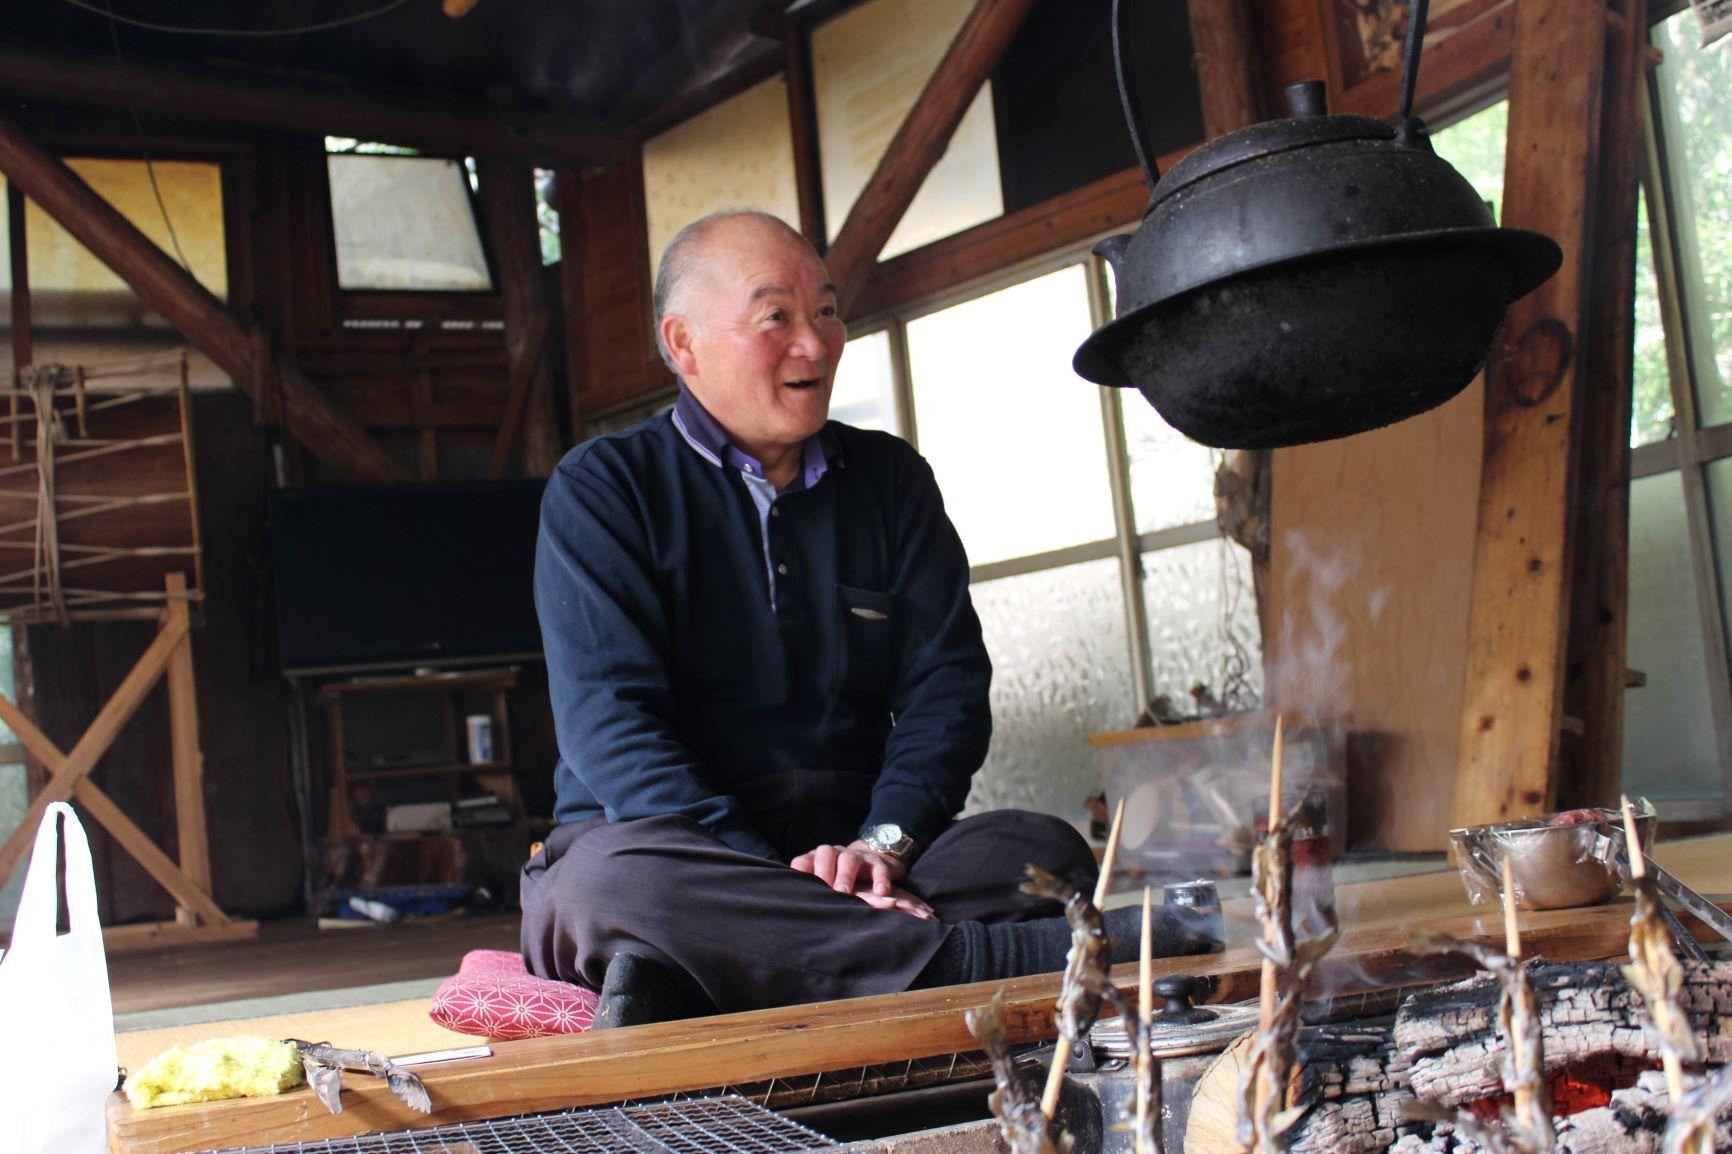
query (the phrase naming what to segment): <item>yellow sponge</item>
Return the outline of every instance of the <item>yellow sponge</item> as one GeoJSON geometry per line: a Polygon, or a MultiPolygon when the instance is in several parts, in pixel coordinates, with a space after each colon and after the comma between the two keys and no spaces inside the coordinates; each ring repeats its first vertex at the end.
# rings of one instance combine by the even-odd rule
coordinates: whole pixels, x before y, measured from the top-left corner
{"type": "Polygon", "coordinates": [[[208,1040],[187,1046],[176,1046],[150,1060],[125,1080],[124,1088],[133,1106],[140,1108],[243,1097],[273,1096],[303,1083],[304,1077],[298,1050],[293,1044],[252,1035],[208,1040]]]}

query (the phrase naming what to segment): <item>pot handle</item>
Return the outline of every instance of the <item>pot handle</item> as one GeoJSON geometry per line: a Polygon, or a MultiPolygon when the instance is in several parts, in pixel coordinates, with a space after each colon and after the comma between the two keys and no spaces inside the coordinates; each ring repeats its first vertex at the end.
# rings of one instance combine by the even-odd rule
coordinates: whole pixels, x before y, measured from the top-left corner
{"type": "Polygon", "coordinates": [[[1118,89],[1128,129],[1138,161],[1145,175],[1146,181],[1152,192],[1160,176],[1141,118],[1135,88],[1135,79],[1126,65],[1127,20],[1124,0],[1112,0],[1112,43],[1118,89]]]}
{"type": "Polygon", "coordinates": [[[1404,49],[1397,120],[1397,125],[1405,125],[1411,117],[1421,54],[1427,21],[1428,0],[1411,0],[1406,43],[1404,49]]]}

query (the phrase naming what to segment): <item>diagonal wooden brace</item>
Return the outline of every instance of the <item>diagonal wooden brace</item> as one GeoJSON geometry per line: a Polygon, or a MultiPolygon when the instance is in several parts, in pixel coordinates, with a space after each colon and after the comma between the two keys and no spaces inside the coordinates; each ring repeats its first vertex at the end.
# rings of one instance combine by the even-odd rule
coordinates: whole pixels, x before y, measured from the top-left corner
{"type": "Polygon", "coordinates": [[[36,831],[50,802],[70,800],[77,785],[90,773],[164,673],[177,647],[188,637],[187,617],[172,615],[69,754],[64,754],[8,699],[0,694],[0,719],[10,725],[26,748],[49,768],[51,776],[29,806],[21,823],[0,847],[0,883],[8,879],[36,835],[36,831]]]}

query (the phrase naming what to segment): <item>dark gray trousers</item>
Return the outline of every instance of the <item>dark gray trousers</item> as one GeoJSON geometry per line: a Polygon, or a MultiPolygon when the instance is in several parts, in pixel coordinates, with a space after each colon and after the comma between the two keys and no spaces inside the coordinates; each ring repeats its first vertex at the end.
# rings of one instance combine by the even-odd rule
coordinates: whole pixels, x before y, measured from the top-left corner
{"type": "Polygon", "coordinates": [[[1069,824],[1049,815],[1003,809],[954,822],[915,862],[902,886],[931,904],[939,920],[926,921],[895,910],[877,910],[785,865],[733,851],[690,819],[666,816],[612,824],[600,818],[558,827],[522,871],[522,949],[530,973],[600,989],[609,960],[621,950],[649,957],[688,977],[721,1013],[907,990],[958,921],[1017,921],[1061,915],[1058,904],[1019,893],[1025,866],[1031,863],[1091,888],[1097,869],[1092,849],[1069,824]]]}

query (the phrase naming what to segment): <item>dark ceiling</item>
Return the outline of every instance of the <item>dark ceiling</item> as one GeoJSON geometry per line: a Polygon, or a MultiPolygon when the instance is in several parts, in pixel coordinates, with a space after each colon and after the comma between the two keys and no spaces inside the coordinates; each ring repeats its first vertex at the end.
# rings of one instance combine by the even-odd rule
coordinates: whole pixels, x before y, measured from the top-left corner
{"type": "Polygon", "coordinates": [[[780,44],[764,35],[784,9],[807,17],[842,7],[829,0],[641,0],[481,0],[462,18],[447,17],[436,0],[300,0],[83,0],[84,9],[66,0],[9,0],[0,12],[0,40],[15,48],[34,44],[112,56],[118,47],[127,59],[201,62],[268,74],[337,75],[437,94],[583,111],[623,126],[640,120],[720,75],[780,53],[780,44]],[[109,7],[117,18],[188,27],[266,31],[311,25],[387,8],[377,15],[334,29],[279,36],[167,33],[111,21],[100,12],[109,7]]]}

